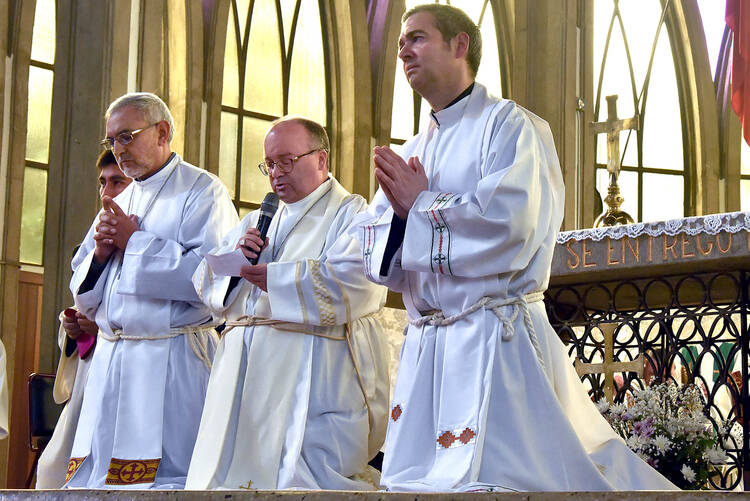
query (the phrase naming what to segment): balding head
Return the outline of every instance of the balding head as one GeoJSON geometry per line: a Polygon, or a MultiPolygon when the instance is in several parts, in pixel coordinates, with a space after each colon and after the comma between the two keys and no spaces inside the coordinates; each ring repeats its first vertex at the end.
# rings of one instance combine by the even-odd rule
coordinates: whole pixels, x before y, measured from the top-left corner
{"type": "Polygon", "coordinates": [[[323,127],[313,121],[299,117],[285,117],[272,123],[266,135],[264,142],[265,162],[268,168],[271,187],[285,203],[293,203],[301,200],[311,193],[328,178],[328,137],[323,127]]]}

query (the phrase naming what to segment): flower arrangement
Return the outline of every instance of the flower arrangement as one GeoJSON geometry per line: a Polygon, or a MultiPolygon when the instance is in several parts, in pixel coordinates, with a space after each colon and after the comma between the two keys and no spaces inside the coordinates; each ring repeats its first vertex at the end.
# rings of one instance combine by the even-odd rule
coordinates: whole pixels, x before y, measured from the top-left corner
{"type": "Polygon", "coordinates": [[[610,404],[603,399],[596,403],[597,407],[613,428],[626,442],[629,447],[644,460],[681,489],[708,489],[708,480],[715,466],[726,462],[728,457],[720,446],[719,436],[715,433],[708,418],[703,414],[704,402],[700,389],[693,384],[680,387],[673,383],[661,383],[652,385],[641,390],[634,390],[632,398],[628,398],[628,403],[610,404]]]}

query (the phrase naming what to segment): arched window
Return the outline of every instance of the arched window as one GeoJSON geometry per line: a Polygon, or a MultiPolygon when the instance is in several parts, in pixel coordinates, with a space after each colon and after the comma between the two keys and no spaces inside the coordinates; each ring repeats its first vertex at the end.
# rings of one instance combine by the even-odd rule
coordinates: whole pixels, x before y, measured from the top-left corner
{"type": "Polygon", "coordinates": [[[29,72],[28,93],[28,115],[26,140],[20,247],[20,263],[43,266],[43,256],[47,182],[49,163],[52,99],[55,53],[55,0],[37,0],[34,21],[29,72]]]}
{"type": "MultiPolygon", "coordinates": [[[[436,0],[435,3],[449,4],[463,10],[479,26],[482,37],[482,56],[476,80],[486,86],[489,92],[498,96],[503,96],[504,88],[509,85],[509,69],[506,63],[510,58],[508,44],[499,44],[509,29],[500,22],[501,16],[499,2],[488,0],[436,0]]],[[[429,118],[430,107],[410,87],[403,71],[403,66],[399,61],[397,65],[393,100],[391,128],[391,144],[400,145],[417,133],[426,125],[429,118]]],[[[423,0],[406,0],[406,10],[426,2],[423,0]]]]}
{"type": "Polygon", "coordinates": [[[241,216],[259,205],[269,187],[268,179],[257,170],[257,164],[263,160],[263,139],[270,121],[287,114],[300,114],[327,126],[330,122],[330,92],[326,78],[329,58],[323,43],[325,32],[322,14],[326,2],[305,0],[232,0],[229,10],[224,61],[218,173],[227,186],[241,216]]]}
{"type": "MultiPolygon", "coordinates": [[[[625,200],[622,208],[638,221],[649,221],[676,218],[685,216],[685,192],[690,189],[686,180],[680,100],[670,39],[663,15],[662,3],[657,0],[634,2],[624,2],[617,0],[599,0],[594,3],[594,63],[595,121],[600,122],[607,120],[606,96],[617,94],[617,117],[626,118],[636,115],[640,116],[640,128],[636,131],[623,131],[620,135],[620,148],[622,164],[618,185],[625,200]]],[[[602,197],[606,196],[609,179],[606,169],[607,159],[606,137],[598,134],[595,139],[597,188],[602,197]]]]}

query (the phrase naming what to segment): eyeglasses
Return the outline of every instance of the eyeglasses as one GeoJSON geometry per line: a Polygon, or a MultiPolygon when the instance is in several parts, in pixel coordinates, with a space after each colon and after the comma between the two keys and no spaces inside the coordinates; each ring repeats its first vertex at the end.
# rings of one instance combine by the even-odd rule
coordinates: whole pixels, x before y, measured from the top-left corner
{"type": "Polygon", "coordinates": [[[100,143],[105,149],[109,150],[113,150],[115,141],[124,146],[130,144],[134,140],[136,135],[145,130],[156,125],[161,122],[157,122],[143,128],[132,131],[124,131],[116,135],[114,138],[110,137],[103,139],[100,143]]]}
{"type": "Polygon", "coordinates": [[[322,150],[326,151],[322,148],[315,148],[305,153],[295,156],[285,158],[278,161],[268,161],[262,162],[257,166],[263,175],[267,176],[272,169],[276,169],[286,174],[292,171],[296,161],[303,157],[322,150]]]}

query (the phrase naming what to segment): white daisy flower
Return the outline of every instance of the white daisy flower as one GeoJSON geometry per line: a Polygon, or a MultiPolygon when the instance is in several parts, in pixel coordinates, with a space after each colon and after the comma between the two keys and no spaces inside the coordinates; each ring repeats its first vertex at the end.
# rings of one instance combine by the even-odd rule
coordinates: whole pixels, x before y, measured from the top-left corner
{"type": "Polygon", "coordinates": [[[693,482],[696,478],[696,474],[691,467],[687,465],[683,465],[682,469],[681,467],[681,472],[686,480],[689,482],[693,482]]]}
{"type": "Polygon", "coordinates": [[[659,453],[662,454],[666,452],[671,448],[672,444],[668,438],[663,435],[657,435],[652,442],[656,448],[659,453]]]}
{"type": "Polygon", "coordinates": [[[709,463],[714,464],[725,464],[729,458],[726,454],[721,448],[715,447],[716,448],[707,449],[704,453],[704,457],[709,463]]]}

